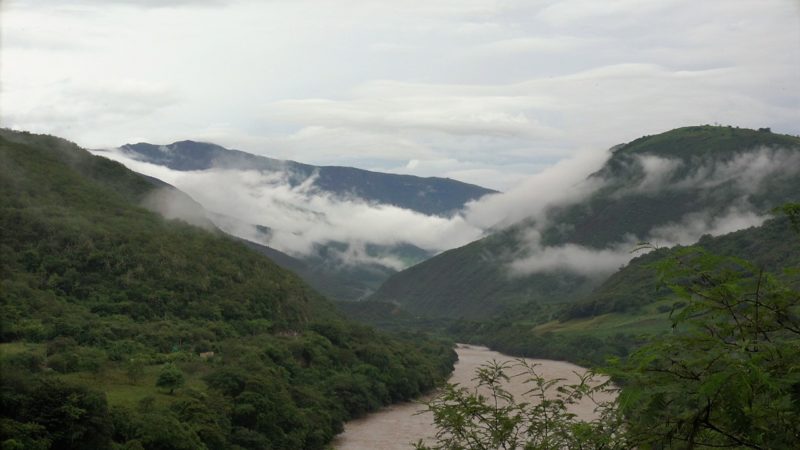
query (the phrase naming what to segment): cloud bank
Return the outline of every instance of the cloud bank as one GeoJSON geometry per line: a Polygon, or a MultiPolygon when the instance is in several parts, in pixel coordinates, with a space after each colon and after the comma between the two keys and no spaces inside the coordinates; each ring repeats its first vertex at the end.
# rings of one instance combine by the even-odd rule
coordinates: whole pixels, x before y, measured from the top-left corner
{"type": "MultiPolygon", "coordinates": [[[[531,221],[523,239],[522,256],[517,256],[508,263],[511,276],[523,276],[535,273],[546,273],[564,270],[588,276],[603,276],[612,273],[636,256],[629,252],[644,240],[660,247],[694,244],[704,235],[717,236],[760,225],[770,217],[766,212],[757,210],[750,202],[750,197],[766,188],[764,184],[774,178],[800,177],[800,151],[787,149],[759,148],[723,159],[705,160],[696,157],[685,160],[648,155],[635,155],[632,162],[642,171],[641,181],[632,186],[624,186],[608,195],[620,202],[627,197],[674,191],[693,191],[699,196],[712,195],[719,190],[731,190],[733,199],[728,207],[690,212],[675,221],[654,227],[644,236],[628,235],[602,249],[592,248],[571,243],[555,246],[541,245],[541,233],[551,224],[546,220],[531,221]]],[[[551,197],[553,206],[566,206],[571,195],[576,199],[583,198],[605,184],[597,181],[575,186],[551,197]]],[[[547,216],[547,211],[540,209],[533,217],[547,216]]]]}
{"type": "MultiPolygon", "coordinates": [[[[518,249],[506,261],[510,274],[516,276],[565,270],[593,277],[612,273],[632,259],[630,252],[642,240],[659,246],[690,245],[706,234],[716,236],[763,223],[769,217],[751,205],[750,196],[766,188],[764,183],[777,177],[800,176],[800,152],[785,149],[761,148],[712,160],[667,158],[648,154],[631,156],[624,180],[593,176],[609,157],[611,152],[584,152],[559,162],[529,177],[508,192],[490,195],[468,203],[462,211],[449,218],[426,215],[394,206],[370,203],[353,196],[336,196],[315,189],[313,176],[298,184],[289,182],[297,174],[216,168],[202,171],[174,171],[162,166],[134,160],[119,151],[95,152],[122,162],[135,171],[161,179],[177,187],[213,213],[210,219],[219,228],[233,235],[301,257],[312,255],[322,246],[334,244],[333,251],[343,264],[374,264],[401,271],[409,264],[390,251],[377,255],[367,248],[412,245],[433,254],[463,245],[511,225],[523,225],[524,232],[518,249]],[[731,203],[727,207],[690,212],[673,222],[658,225],[642,236],[626,235],[601,250],[572,243],[554,246],[542,245],[541,236],[553,223],[552,212],[581,202],[601,191],[617,201],[625,201],[628,196],[647,196],[672,191],[690,191],[699,196],[713,195],[720,189],[733,191],[731,203]]],[[[201,224],[204,218],[197,217],[196,205],[174,192],[161,192],[147,202],[168,218],[175,217],[201,224]]]]}
{"type": "MultiPolygon", "coordinates": [[[[220,228],[236,236],[271,247],[296,256],[306,256],[312,254],[318,246],[333,243],[349,244],[339,257],[345,262],[352,264],[377,264],[400,270],[408,264],[398,258],[370,255],[366,245],[388,247],[409,244],[434,253],[465,244],[480,237],[483,231],[459,215],[449,218],[425,215],[414,211],[384,204],[372,204],[355,197],[338,197],[315,189],[313,175],[295,187],[288,181],[292,174],[249,170],[214,169],[199,171],[174,171],[162,166],[134,160],[118,151],[103,151],[95,153],[121,162],[133,170],[162,180],[180,189],[211,213],[210,219],[220,228]]],[[[186,212],[193,213],[183,198],[160,191],[155,197],[147,200],[148,206],[162,212],[168,218],[176,217],[186,220],[186,212]]]]}
{"type": "Polygon", "coordinates": [[[800,134],[800,27],[796,26],[800,8],[796,1],[710,0],[607,1],[571,0],[407,0],[400,2],[358,0],[337,1],[155,0],[41,0],[4,0],[0,17],[1,126],[58,134],[87,147],[110,147],[125,142],[168,142],[191,138],[319,165],[343,165],[417,175],[446,176],[506,191],[534,172],[588,148],[601,148],[680,126],[716,122],[754,128],[768,126],[779,132],[800,134]]]}

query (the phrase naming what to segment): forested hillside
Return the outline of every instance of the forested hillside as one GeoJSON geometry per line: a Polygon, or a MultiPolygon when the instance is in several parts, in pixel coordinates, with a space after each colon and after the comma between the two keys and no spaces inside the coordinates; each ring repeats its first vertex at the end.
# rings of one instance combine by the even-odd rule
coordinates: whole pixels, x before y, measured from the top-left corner
{"type": "MultiPolygon", "coordinates": [[[[597,316],[608,313],[621,313],[637,311],[649,304],[655,303],[673,295],[671,291],[660,286],[655,269],[660,261],[681,251],[682,246],[671,248],[661,248],[634,259],[624,268],[612,275],[589,295],[582,299],[566,306],[559,316],[560,321],[597,316]]],[[[800,266],[800,239],[796,238],[787,218],[782,217],[767,221],[763,226],[745,229],[717,237],[705,235],[691,248],[701,248],[716,255],[735,256],[741,255],[768,272],[780,273],[782,268],[800,266]]]]}
{"type": "Polygon", "coordinates": [[[646,136],[613,149],[610,158],[602,168],[584,182],[591,187],[583,198],[570,203],[552,205],[542,217],[532,217],[463,247],[448,251],[393,276],[373,295],[372,300],[394,303],[414,314],[436,317],[474,319],[509,311],[525,312],[552,304],[579,300],[617,269],[613,258],[621,258],[641,240],[652,241],[658,244],[691,243],[709,230],[719,233],[741,222],[755,221],[777,205],[800,198],[800,138],[772,133],[768,129],[754,130],[715,126],[681,128],[653,136],[646,136]],[[601,268],[589,267],[575,255],[581,255],[601,268]]]}
{"type": "Polygon", "coordinates": [[[448,344],[410,336],[389,336],[341,319],[327,301],[296,277],[232,238],[162,217],[140,206],[154,188],[153,181],[58,138],[6,131],[0,133],[0,316],[3,384],[0,399],[0,438],[3,448],[129,448],[235,449],[240,448],[324,448],[345,421],[393,401],[406,400],[431,388],[451,370],[455,355],[448,344]]]}
{"type": "Polygon", "coordinates": [[[535,304],[525,305],[489,320],[477,321],[462,320],[451,323],[448,329],[453,336],[463,341],[478,342],[509,354],[556,359],[565,359],[586,364],[603,364],[608,357],[624,357],[641,345],[671,331],[671,318],[681,312],[687,303],[671,289],[664,285],[663,264],[687,253],[704,252],[730,258],[744,258],[764,272],[776,274],[787,286],[797,289],[800,285],[800,279],[795,272],[783,270],[800,266],[800,238],[787,217],[778,217],[758,226],[717,237],[705,236],[695,245],[684,247],[661,248],[633,259],[631,263],[611,276],[593,291],[577,301],[541,309],[535,304]]]}
{"type": "MultiPolygon", "coordinates": [[[[427,405],[437,425],[436,445],[418,444],[415,448],[437,450],[469,448],[670,449],[718,448],[755,449],[795,449],[800,433],[800,405],[797,401],[800,324],[800,274],[796,265],[800,235],[800,203],[787,203],[775,211],[789,217],[718,240],[704,239],[704,244],[734,256],[722,256],[698,246],[660,251],[650,266],[670,293],[671,305],[661,303],[669,313],[667,320],[649,322],[650,332],[629,355],[596,362],[596,369],[581,376],[578,382],[562,385],[547,376],[547,365],[491,361],[476,370],[475,375],[488,395],[450,384],[427,405]],[[579,422],[570,407],[587,396],[592,399],[596,416],[579,422]],[[530,390],[512,395],[501,381],[521,377],[530,390]],[[779,239],[794,252],[771,253],[779,239]],[[600,372],[614,377],[606,382],[593,376],[600,372]]],[[[510,334],[507,326],[496,330],[507,339],[501,344],[513,346],[527,341],[529,353],[553,352],[559,357],[573,358],[609,349],[602,340],[605,322],[586,325],[581,339],[575,339],[578,329],[540,336],[538,344],[529,339],[533,334],[518,325],[510,334]]]]}

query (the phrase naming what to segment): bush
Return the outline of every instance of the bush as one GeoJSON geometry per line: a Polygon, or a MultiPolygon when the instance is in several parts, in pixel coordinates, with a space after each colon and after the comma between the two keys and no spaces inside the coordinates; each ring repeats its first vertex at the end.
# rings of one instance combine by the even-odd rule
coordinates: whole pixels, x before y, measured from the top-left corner
{"type": "Polygon", "coordinates": [[[174,394],[174,390],[184,385],[185,381],[184,375],[180,369],[174,365],[170,364],[166,364],[162,369],[156,381],[156,386],[168,390],[170,395],[174,394]]]}

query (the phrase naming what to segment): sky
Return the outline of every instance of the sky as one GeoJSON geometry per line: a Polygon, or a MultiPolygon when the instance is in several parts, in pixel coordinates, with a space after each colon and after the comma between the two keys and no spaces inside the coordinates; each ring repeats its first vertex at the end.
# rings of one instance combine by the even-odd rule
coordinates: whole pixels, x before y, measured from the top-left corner
{"type": "Polygon", "coordinates": [[[1,0],[0,5],[0,126],[59,135],[88,148],[114,147],[133,142],[169,143],[185,139],[208,141],[262,155],[320,165],[345,165],[390,172],[449,177],[505,191],[530,183],[528,177],[587,151],[603,152],[614,145],[681,126],[720,123],[800,135],[800,0],[275,0],[1,0]]]}

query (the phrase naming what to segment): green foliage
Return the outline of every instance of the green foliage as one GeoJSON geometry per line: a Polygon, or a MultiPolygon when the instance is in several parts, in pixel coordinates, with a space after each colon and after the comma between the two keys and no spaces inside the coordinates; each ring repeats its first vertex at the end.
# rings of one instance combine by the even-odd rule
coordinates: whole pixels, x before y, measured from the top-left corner
{"type": "Polygon", "coordinates": [[[688,303],[672,291],[658,275],[658,266],[684,252],[704,250],[727,257],[745,253],[753,263],[774,274],[794,288],[800,287],[800,281],[791,271],[783,273],[783,268],[800,266],[800,243],[786,218],[779,217],[767,221],[763,225],[716,237],[704,236],[696,245],[688,247],[661,248],[636,258],[581,300],[559,305],[526,304],[489,319],[450,321],[438,326],[459,342],[487,345],[498,351],[519,356],[569,360],[579,364],[596,366],[604,364],[608,357],[624,358],[636,348],[669,331],[670,315],[679,313],[688,303]]]}
{"type": "Polygon", "coordinates": [[[522,306],[527,303],[546,304],[568,300],[588,293],[591,286],[587,277],[567,272],[548,274],[540,273],[522,277],[509,277],[508,264],[525,246],[520,244],[527,229],[526,224],[519,224],[499,231],[487,237],[456,249],[449,250],[390,277],[370,299],[371,301],[396,304],[415,316],[471,320],[480,319],[522,306]]]}
{"type": "Polygon", "coordinates": [[[787,203],[773,210],[773,213],[779,213],[783,214],[788,217],[792,225],[795,232],[800,233],[800,203],[787,203]]]}
{"type": "Polygon", "coordinates": [[[451,385],[428,405],[438,428],[437,441],[432,447],[419,443],[417,448],[452,449],[481,448],[623,448],[654,449],[735,448],[774,449],[795,448],[800,437],[800,294],[796,268],[788,268],[778,277],[760,266],[736,257],[717,256],[696,247],[675,250],[658,263],[661,278],[686,305],[672,311],[672,332],[640,347],[626,360],[618,360],[606,370],[623,388],[615,403],[605,404],[598,420],[578,424],[563,408],[570,400],[594,391],[585,381],[561,390],[554,400],[545,393],[560,380],[546,380],[530,369],[526,375],[534,387],[535,403],[520,403],[503,390],[500,381],[508,379],[505,366],[494,364],[482,367],[476,374],[480,384],[490,389],[489,397],[451,385]]]}
{"type": "Polygon", "coordinates": [[[624,449],[631,448],[620,428],[619,417],[612,402],[597,400],[597,418],[588,422],[578,420],[568,408],[584,398],[592,399],[599,394],[607,394],[615,389],[606,382],[601,382],[588,373],[582,375],[577,383],[567,384],[564,379],[547,379],[540,374],[536,366],[520,359],[516,364],[492,362],[479,367],[476,372],[477,387],[473,390],[448,383],[442,393],[426,404],[428,411],[432,412],[437,430],[435,443],[430,445],[420,441],[415,446],[418,450],[507,449],[579,449],[583,448],[606,449],[624,449]],[[516,398],[502,386],[509,381],[511,371],[516,371],[515,377],[521,377],[531,389],[521,398],[516,398]]]}
{"type": "Polygon", "coordinates": [[[156,381],[155,386],[170,390],[168,394],[172,395],[175,389],[185,385],[185,379],[182,371],[177,367],[172,364],[166,364],[161,370],[156,381]]]}
{"type": "MultiPolygon", "coordinates": [[[[654,269],[661,263],[684,251],[682,246],[671,249],[661,248],[634,259],[625,267],[611,276],[589,295],[585,298],[565,306],[558,314],[558,318],[563,321],[588,317],[614,312],[622,313],[639,311],[645,306],[674,296],[673,292],[660,283],[654,269]]],[[[717,237],[703,236],[697,244],[689,247],[693,249],[703,249],[722,256],[732,256],[746,254],[749,260],[769,271],[775,271],[782,267],[800,265],[800,243],[785,217],[768,220],[763,226],[745,229],[717,237]]],[[[783,208],[790,208],[790,204],[783,208]]]]}
{"type": "Polygon", "coordinates": [[[452,369],[455,356],[450,343],[417,336],[391,336],[342,320],[330,304],[295,277],[233,239],[160,217],[138,206],[155,187],[152,181],[57,138],[0,130],[0,314],[1,384],[0,443],[6,448],[184,448],[188,449],[289,448],[322,449],[342,427],[344,421],[394,401],[410,399],[436,386],[452,369]],[[197,353],[213,351],[211,359],[197,353]]]}
{"type": "Polygon", "coordinates": [[[137,384],[140,379],[144,376],[145,368],[143,363],[139,360],[133,358],[126,363],[125,368],[126,375],[128,379],[131,384],[137,384]]]}
{"type": "Polygon", "coordinates": [[[78,449],[88,449],[107,448],[110,444],[110,432],[111,428],[105,396],[101,393],[79,386],[68,384],[55,379],[35,377],[31,379],[4,372],[0,408],[0,414],[2,422],[2,442],[14,441],[27,447],[78,449]]]}
{"type": "Polygon", "coordinates": [[[675,333],[642,348],[614,373],[626,383],[620,401],[621,410],[630,419],[627,426],[633,436],[644,446],[711,447],[790,448],[796,444],[800,433],[800,410],[797,395],[800,379],[800,293],[759,266],[737,258],[721,258],[696,249],[686,249],[662,264],[663,275],[669,280],[674,291],[687,302],[687,307],[674,315],[675,333]]]}

